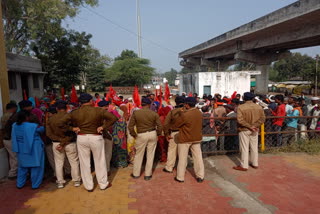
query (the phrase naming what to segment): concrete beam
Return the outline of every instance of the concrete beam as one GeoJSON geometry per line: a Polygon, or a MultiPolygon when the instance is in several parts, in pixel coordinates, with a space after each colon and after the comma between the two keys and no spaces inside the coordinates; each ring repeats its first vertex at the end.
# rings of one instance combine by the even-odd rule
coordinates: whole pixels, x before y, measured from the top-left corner
{"type": "Polygon", "coordinates": [[[240,61],[248,62],[253,63],[257,65],[268,65],[275,61],[276,61],[285,57],[289,55],[291,53],[288,51],[277,53],[252,53],[243,51],[239,51],[234,55],[235,60],[240,61]]]}
{"type": "MultiPolygon", "coordinates": [[[[284,37],[277,33],[279,31],[291,34],[294,31],[290,28],[304,28],[305,25],[310,24],[314,24],[319,25],[320,4],[319,0],[301,0],[282,8],[237,28],[207,41],[180,53],[178,57],[185,58],[196,55],[218,51],[219,52],[229,46],[233,46],[235,47],[230,49],[236,51],[236,45],[237,41],[251,41],[254,43],[259,43],[260,37],[269,37],[264,34],[267,33],[270,35],[278,36],[278,39],[284,39],[284,37]]],[[[289,46],[285,49],[291,49],[289,46]]],[[[319,36],[320,34],[312,34],[319,36]]],[[[296,35],[288,35],[293,37],[296,35]]]]}

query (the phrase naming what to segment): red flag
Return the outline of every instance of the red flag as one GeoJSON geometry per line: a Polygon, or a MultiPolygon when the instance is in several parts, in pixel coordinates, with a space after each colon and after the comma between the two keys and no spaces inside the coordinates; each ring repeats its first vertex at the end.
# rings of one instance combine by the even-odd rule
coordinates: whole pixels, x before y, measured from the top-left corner
{"type": "Polygon", "coordinates": [[[141,105],[141,100],[140,98],[138,86],[135,86],[134,89],[133,96],[133,100],[136,107],[140,107],[141,105]]]}
{"type": "Polygon", "coordinates": [[[26,90],[25,89],[23,90],[24,100],[28,100],[27,93],[26,95],[26,90]]]}
{"type": "Polygon", "coordinates": [[[71,100],[72,103],[78,103],[78,98],[76,90],[74,86],[75,85],[72,85],[71,100]]]}
{"type": "Polygon", "coordinates": [[[107,94],[106,92],[105,100],[108,101],[109,101],[110,97],[109,91],[107,94]]]}
{"type": "Polygon", "coordinates": [[[109,91],[109,95],[111,98],[114,104],[117,104],[115,105],[120,106],[122,103],[121,99],[116,95],[116,91],[112,88],[112,85],[110,85],[109,91]]]}
{"type": "Polygon", "coordinates": [[[192,91],[191,93],[190,91],[188,97],[193,97],[192,91]]]}
{"type": "Polygon", "coordinates": [[[237,92],[236,90],[232,95],[231,98],[231,100],[235,98],[236,98],[237,92]]]}
{"type": "Polygon", "coordinates": [[[156,89],[155,92],[155,97],[154,101],[159,101],[158,96],[158,89],[156,89]]]}
{"type": "Polygon", "coordinates": [[[38,98],[36,96],[35,99],[35,104],[37,108],[40,107],[40,102],[38,98]]]}
{"type": "Polygon", "coordinates": [[[165,101],[168,103],[170,96],[170,89],[168,83],[168,81],[165,85],[165,101]]]}
{"type": "Polygon", "coordinates": [[[62,87],[60,90],[62,100],[65,100],[65,89],[62,87]]]}
{"type": "Polygon", "coordinates": [[[159,98],[158,99],[160,103],[159,109],[163,108],[162,107],[162,88],[160,84],[159,94],[159,98]]]}

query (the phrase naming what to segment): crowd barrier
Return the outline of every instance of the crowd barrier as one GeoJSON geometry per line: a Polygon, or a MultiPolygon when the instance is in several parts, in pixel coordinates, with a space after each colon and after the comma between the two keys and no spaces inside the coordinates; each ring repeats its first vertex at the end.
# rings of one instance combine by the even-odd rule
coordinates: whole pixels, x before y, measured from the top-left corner
{"type": "MultiPolygon", "coordinates": [[[[319,124],[319,131],[317,128],[320,116],[307,116],[287,117],[267,116],[265,123],[261,125],[258,138],[259,140],[259,148],[261,152],[271,148],[287,146],[298,141],[315,140],[320,138],[320,121],[319,124]],[[284,122],[280,131],[278,128],[272,125],[274,120],[279,118],[284,118],[284,122]],[[297,129],[291,128],[285,124],[292,119],[298,119],[298,125],[297,129]],[[316,123],[315,129],[310,129],[311,123],[316,123]]],[[[203,134],[203,140],[201,144],[202,150],[204,155],[214,154],[239,153],[239,137],[237,119],[236,117],[203,117],[204,120],[211,120],[210,122],[215,125],[210,127],[211,129],[206,129],[205,131],[210,133],[203,134]]]]}

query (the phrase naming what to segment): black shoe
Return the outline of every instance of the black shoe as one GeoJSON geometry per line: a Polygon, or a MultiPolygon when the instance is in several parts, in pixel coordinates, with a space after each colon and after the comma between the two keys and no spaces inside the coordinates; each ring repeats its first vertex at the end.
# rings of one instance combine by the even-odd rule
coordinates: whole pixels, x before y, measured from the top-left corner
{"type": "Polygon", "coordinates": [[[93,188],[92,190],[86,190],[89,192],[93,192],[93,188]]]}
{"type": "Polygon", "coordinates": [[[9,180],[16,180],[17,178],[17,176],[11,176],[13,177],[8,177],[9,180]]]}
{"type": "Polygon", "coordinates": [[[138,176],[134,176],[132,173],[130,176],[135,179],[138,179],[140,177],[138,176]]]}
{"type": "Polygon", "coordinates": [[[173,171],[170,171],[165,168],[163,168],[163,172],[169,173],[173,173],[173,171]]]}
{"type": "Polygon", "coordinates": [[[144,176],[144,180],[147,181],[151,180],[152,178],[152,176],[144,176]]]}
{"type": "Polygon", "coordinates": [[[198,183],[201,183],[205,180],[201,178],[200,178],[196,178],[196,179],[198,183]]]}
{"type": "Polygon", "coordinates": [[[175,177],[174,176],[174,180],[180,183],[183,183],[184,181],[179,180],[175,177]]]}
{"type": "Polygon", "coordinates": [[[112,185],[110,182],[107,187],[103,189],[100,190],[105,190],[113,186],[112,185]]]}

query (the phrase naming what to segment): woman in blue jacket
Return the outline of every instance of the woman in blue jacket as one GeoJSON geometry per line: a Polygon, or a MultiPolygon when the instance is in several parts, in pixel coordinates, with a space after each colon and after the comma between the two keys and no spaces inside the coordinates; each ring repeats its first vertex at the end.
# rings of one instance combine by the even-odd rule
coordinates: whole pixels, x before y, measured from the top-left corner
{"type": "Polygon", "coordinates": [[[44,127],[38,127],[39,124],[27,122],[30,117],[30,113],[26,111],[19,111],[16,124],[15,122],[12,129],[12,150],[17,153],[18,163],[17,188],[21,188],[25,185],[27,177],[28,172],[30,173],[31,177],[32,188],[35,189],[39,188],[43,178],[44,172],[44,144],[41,139],[40,134],[44,132],[44,127]]]}

